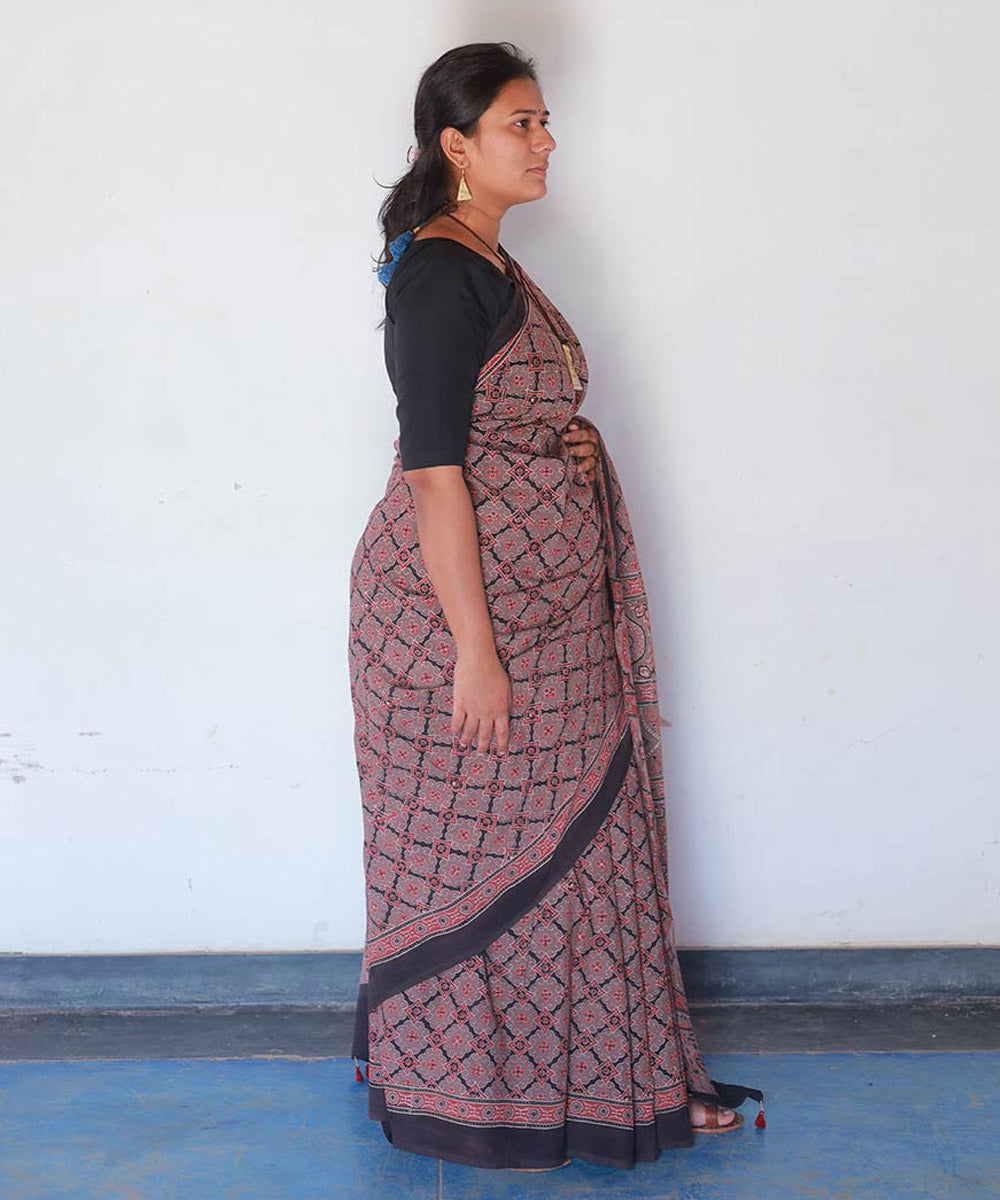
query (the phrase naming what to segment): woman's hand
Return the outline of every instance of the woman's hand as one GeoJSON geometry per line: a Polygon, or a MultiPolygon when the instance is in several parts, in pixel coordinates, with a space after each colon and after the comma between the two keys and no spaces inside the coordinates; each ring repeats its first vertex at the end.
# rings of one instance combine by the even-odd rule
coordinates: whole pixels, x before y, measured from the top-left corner
{"type": "Polygon", "coordinates": [[[574,418],[561,436],[564,443],[578,460],[578,481],[582,482],[584,478],[593,482],[596,476],[600,451],[596,427],[588,422],[585,426],[583,418],[574,418]]]}
{"type": "Polygon", "coordinates": [[[512,701],[512,686],[508,675],[495,652],[483,655],[464,655],[459,653],[456,659],[453,684],[453,710],[451,732],[461,746],[467,747],[477,737],[479,753],[487,753],[491,738],[495,733],[497,753],[507,753],[509,734],[509,713],[512,701]]]}

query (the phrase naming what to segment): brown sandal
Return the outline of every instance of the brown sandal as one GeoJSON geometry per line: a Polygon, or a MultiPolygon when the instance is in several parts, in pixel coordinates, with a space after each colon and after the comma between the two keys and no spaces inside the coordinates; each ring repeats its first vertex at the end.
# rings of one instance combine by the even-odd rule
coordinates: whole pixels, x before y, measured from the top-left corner
{"type": "Polygon", "coordinates": [[[718,1119],[718,1105],[705,1105],[705,1123],[700,1125],[691,1125],[692,1131],[699,1132],[713,1133],[726,1131],[740,1127],[744,1122],[743,1115],[733,1109],[733,1119],[725,1124],[720,1123],[718,1119]]]}

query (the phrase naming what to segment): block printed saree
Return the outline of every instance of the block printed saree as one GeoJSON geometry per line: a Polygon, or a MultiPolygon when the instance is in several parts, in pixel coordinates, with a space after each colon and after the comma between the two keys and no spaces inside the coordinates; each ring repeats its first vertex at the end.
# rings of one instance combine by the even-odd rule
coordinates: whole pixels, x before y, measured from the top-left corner
{"type": "Polygon", "coordinates": [[[476,514],[485,587],[499,657],[513,684],[507,755],[456,746],[450,732],[455,645],[421,555],[413,502],[397,451],[384,494],[368,519],[351,564],[348,656],[363,814],[367,922],[352,1054],[366,1063],[368,1113],[396,1148],[484,1167],[552,1166],[571,1156],[618,1167],[656,1159],[664,1148],[693,1144],[687,1097],[734,1107],[762,1091],[709,1079],[693,1029],[675,947],[668,884],[664,778],[650,616],[636,546],[618,474],[601,437],[597,480],[578,482],[576,460],[559,436],[577,412],[586,394],[587,364],[580,342],[564,317],[516,261],[504,252],[525,301],[521,326],[485,361],[477,381],[464,472],[476,514]]]}

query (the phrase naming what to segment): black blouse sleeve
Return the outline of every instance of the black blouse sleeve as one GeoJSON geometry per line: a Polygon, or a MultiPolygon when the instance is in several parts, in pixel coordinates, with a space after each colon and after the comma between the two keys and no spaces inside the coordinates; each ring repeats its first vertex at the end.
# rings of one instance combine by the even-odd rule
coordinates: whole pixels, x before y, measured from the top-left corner
{"type": "Polygon", "coordinates": [[[485,259],[449,238],[420,239],[406,250],[386,292],[386,364],[397,399],[396,410],[400,433],[399,450],[403,470],[439,465],[464,463],[470,426],[475,384],[486,355],[490,337],[502,314],[513,284],[485,259]]]}

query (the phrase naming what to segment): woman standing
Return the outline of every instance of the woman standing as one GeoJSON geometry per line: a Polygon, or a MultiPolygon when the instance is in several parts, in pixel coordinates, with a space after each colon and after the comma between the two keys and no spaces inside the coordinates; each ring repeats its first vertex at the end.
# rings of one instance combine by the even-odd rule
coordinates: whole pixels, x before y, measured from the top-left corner
{"type": "Polygon", "coordinates": [[[383,202],[386,366],[396,395],[400,435],[387,485],[360,538],[351,565],[349,663],[364,824],[367,927],[352,1054],[367,1063],[368,1111],[396,1147],[470,1165],[544,1170],[576,1158],[626,1168],[693,1141],[692,1129],[719,1131],[743,1124],[733,1107],[761,1091],[709,1079],[692,1027],[674,943],[667,879],[665,806],[655,672],[648,610],[631,525],[615,468],[595,427],[578,413],[587,391],[587,360],[570,324],[499,241],[500,218],[510,206],[544,197],[553,138],[532,62],[506,42],[451,49],[424,72],[415,100],[416,160],[383,202]]]}

